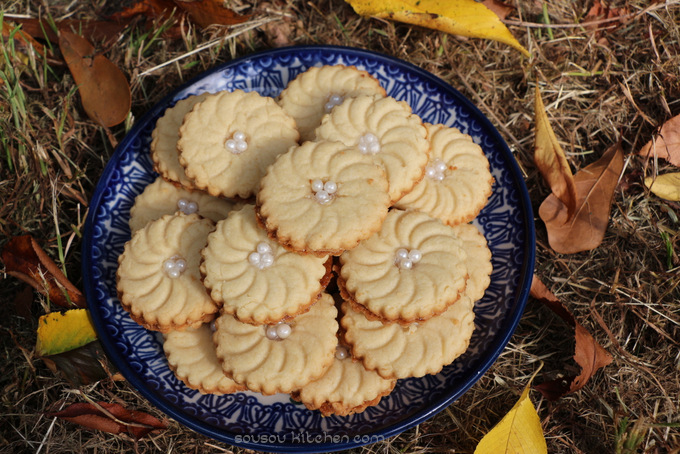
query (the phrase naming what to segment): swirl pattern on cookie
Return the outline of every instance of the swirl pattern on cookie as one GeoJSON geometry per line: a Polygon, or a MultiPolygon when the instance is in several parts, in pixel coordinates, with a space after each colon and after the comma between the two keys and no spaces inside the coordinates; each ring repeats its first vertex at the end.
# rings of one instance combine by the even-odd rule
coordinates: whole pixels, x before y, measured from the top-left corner
{"type": "Polygon", "coordinates": [[[344,358],[336,358],[331,366],[322,377],[306,385],[292,394],[293,398],[301,402],[310,410],[320,410],[324,416],[336,415],[344,416],[364,411],[367,407],[378,404],[382,397],[390,393],[396,384],[396,380],[382,378],[377,372],[367,370],[361,362],[353,360],[347,353],[344,358]]]}
{"type": "Polygon", "coordinates": [[[337,255],[353,247],[379,229],[387,213],[390,201],[387,191],[388,185],[383,169],[374,163],[370,157],[357,153],[341,143],[323,141],[305,143],[280,156],[270,168],[262,180],[257,199],[259,219],[271,236],[286,248],[300,252],[318,255],[337,255]]]}
{"type": "Polygon", "coordinates": [[[136,197],[133,205],[130,210],[129,226],[132,232],[144,227],[147,223],[168,214],[173,214],[180,211],[186,214],[196,213],[215,222],[225,218],[228,213],[235,207],[239,206],[240,202],[228,199],[215,197],[201,191],[191,191],[168,182],[160,177],[147,186],[141,194],[136,197]]]}
{"type": "Polygon", "coordinates": [[[355,304],[355,309],[364,311],[368,316],[388,322],[408,323],[425,320],[444,311],[458,299],[465,287],[468,274],[462,240],[456,237],[451,227],[421,212],[392,209],[386,218],[380,231],[361,243],[355,248],[340,255],[341,266],[338,280],[345,297],[355,304]]]}
{"type": "Polygon", "coordinates": [[[333,66],[327,65],[319,67],[312,67],[300,74],[285,87],[279,98],[279,103],[296,121],[302,141],[314,140],[316,127],[320,125],[322,117],[329,112],[337,104],[341,103],[344,99],[361,95],[375,95],[385,96],[385,91],[377,80],[367,72],[352,66],[335,65],[333,66]]]}
{"type": "Polygon", "coordinates": [[[207,98],[210,94],[205,93],[198,95],[192,95],[178,102],[173,106],[167,109],[161,117],[157,120],[156,125],[152,133],[152,141],[150,147],[152,160],[154,164],[154,169],[167,181],[175,182],[188,189],[195,188],[192,180],[188,178],[179,161],[177,146],[179,135],[179,130],[185,116],[194,106],[207,98]]]}
{"type": "Polygon", "coordinates": [[[190,327],[196,327],[205,322],[212,320],[219,307],[210,297],[201,281],[199,266],[201,249],[205,246],[208,234],[215,228],[213,222],[196,214],[189,215],[179,214],[177,215],[166,215],[135,232],[130,240],[125,245],[123,253],[119,257],[119,265],[117,273],[117,288],[122,305],[136,322],[149,329],[163,332],[190,327]]]}
{"type": "Polygon", "coordinates": [[[403,378],[437,373],[446,365],[450,364],[467,349],[474,329],[474,302],[482,297],[489,284],[492,270],[491,253],[483,236],[475,226],[469,223],[453,227],[456,236],[463,241],[469,277],[463,296],[443,313],[424,322],[415,323],[409,326],[403,326],[396,324],[384,324],[379,321],[369,320],[361,313],[354,310],[348,302],[343,303],[341,325],[345,332],[345,340],[352,345],[352,354],[360,358],[368,369],[375,370],[382,376],[388,378],[403,378]]]}
{"type": "Polygon", "coordinates": [[[178,141],[179,161],[185,169],[187,176],[193,180],[196,187],[216,196],[247,198],[255,193],[268,166],[273,163],[277,156],[297,144],[299,134],[294,119],[279,106],[274,99],[260,95],[256,92],[247,92],[236,90],[232,92],[223,91],[207,98],[186,115],[180,128],[178,141]]]}
{"type": "Polygon", "coordinates": [[[204,394],[226,394],[246,390],[244,386],[236,384],[233,380],[225,376],[215,352],[215,347],[212,339],[213,333],[208,324],[204,324],[197,328],[188,328],[182,331],[172,331],[164,334],[163,348],[170,367],[178,378],[190,388],[195,389],[204,394]]]}
{"type": "Polygon", "coordinates": [[[387,175],[391,200],[396,201],[413,188],[423,177],[428,159],[430,146],[426,138],[427,133],[421,119],[413,113],[407,103],[388,97],[363,95],[345,100],[322,119],[322,124],[314,131],[318,140],[329,140],[340,141],[370,156],[385,169],[387,175]]]}
{"type": "Polygon", "coordinates": [[[215,301],[223,303],[223,312],[233,315],[243,322],[257,324],[274,323],[286,317],[293,316],[305,310],[315,302],[325,286],[325,278],[329,271],[324,264],[328,258],[292,253],[268,238],[267,232],[258,225],[253,205],[247,205],[240,210],[231,212],[227,218],[217,223],[215,231],[209,235],[207,245],[202,252],[201,271],[204,277],[204,284],[210,291],[211,296],[215,301]]]}
{"type": "Polygon", "coordinates": [[[242,323],[229,314],[223,314],[215,321],[216,329],[213,339],[216,346],[216,353],[221,362],[224,372],[238,383],[246,385],[248,389],[267,395],[283,392],[287,393],[300,388],[323,375],[333,361],[337,342],[336,333],[339,325],[336,320],[337,312],[332,297],[324,293],[308,312],[299,315],[286,323],[290,329],[287,337],[280,339],[268,337],[267,327],[242,323]]]}
{"type": "Polygon", "coordinates": [[[462,133],[457,129],[440,124],[436,125],[426,124],[431,150],[430,160],[426,168],[425,177],[408,193],[395,204],[398,208],[419,210],[438,218],[450,225],[454,225],[469,222],[476,217],[485,205],[492,192],[493,178],[489,169],[489,163],[480,146],[473,142],[470,136],[462,133]]]}

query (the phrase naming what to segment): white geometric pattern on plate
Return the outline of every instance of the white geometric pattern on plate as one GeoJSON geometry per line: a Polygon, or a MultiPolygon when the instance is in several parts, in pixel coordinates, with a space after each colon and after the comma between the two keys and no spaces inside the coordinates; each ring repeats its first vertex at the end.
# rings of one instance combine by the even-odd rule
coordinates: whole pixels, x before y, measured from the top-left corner
{"type": "MultiPolygon", "coordinates": [[[[446,170],[441,173],[441,179],[431,178],[426,175],[414,188],[395,204],[398,208],[419,210],[438,218],[451,226],[472,221],[482,209],[491,193],[493,180],[489,170],[489,164],[479,145],[473,142],[470,136],[462,134],[459,130],[441,125],[425,124],[428,131],[428,140],[431,144],[430,167],[438,161],[442,163],[446,170]]],[[[436,170],[432,173],[437,174],[436,170]]]]}
{"type": "Polygon", "coordinates": [[[339,325],[336,320],[337,312],[332,297],[324,293],[318,301],[306,312],[288,321],[292,328],[291,334],[286,338],[281,340],[268,338],[264,327],[240,322],[230,315],[224,313],[215,321],[216,331],[213,338],[216,346],[216,352],[225,373],[237,382],[245,385],[250,389],[267,395],[282,392],[290,392],[320,377],[333,361],[337,340],[336,333],[339,325]]]}
{"type": "Polygon", "coordinates": [[[139,120],[120,144],[101,177],[91,202],[83,243],[83,270],[84,284],[94,325],[109,356],[133,386],[149,400],[182,424],[227,443],[264,451],[322,452],[356,447],[384,436],[394,435],[425,420],[460,396],[487,370],[505,346],[524,308],[533,271],[534,255],[533,214],[521,173],[511,153],[494,127],[472,104],[445,82],[408,63],[366,51],[326,46],[279,49],[232,61],[205,74],[173,93],[139,120]],[[483,148],[496,182],[492,196],[474,223],[481,228],[492,252],[493,273],[490,286],[475,307],[475,329],[470,346],[463,356],[436,375],[400,380],[392,393],[362,413],[344,417],[327,417],[290,402],[289,395],[265,397],[251,393],[238,393],[221,396],[205,396],[185,386],[170,370],[158,337],[133,322],[117,300],[115,285],[117,259],[130,235],[128,223],[129,211],[137,195],[156,178],[149,155],[150,135],[156,120],[169,105],[192,94],[240,89],[257,91],[264,96],[277,96],[289,81],[313,65],[353,64],[377,77],[390,96],[408,103],[425,121],[453,126],[470,135],[483,148]]]}
{"type": "Polygon", "coordinates": [[[274,323],[288,316],[292,316],[306,309],[315,301],[322,290],[321,280],[326,274],[325,257],[296,254],[288,251],[268,238],[266,232],[258,226],[253,205],[247,205],[240,210],[232,212],[225,220],[218,222],[216,230],[208,236],[208,243],[202,252],[201,272],[204,277],[204,283],[215,301],[223,303],[223,312],[233,315],[241,321],[256,324],[274,323]],[[249,258],[261,243],[269,245],[274,262],[263,270],[250,263],[249,258]]]}

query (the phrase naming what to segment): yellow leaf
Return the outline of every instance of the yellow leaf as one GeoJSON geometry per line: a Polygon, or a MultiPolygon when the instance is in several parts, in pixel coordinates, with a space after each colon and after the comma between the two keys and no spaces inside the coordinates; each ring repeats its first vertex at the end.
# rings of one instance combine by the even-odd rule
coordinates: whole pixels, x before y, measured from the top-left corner
{"type": "Polygon", "coordinates": [[[529,395],[530,387],[534,377],[532,376],[519,399],[513,407],[491,431],[485,435],[479,443],[474,453],[479,454],[547,454],[547,447],[539,417],[529,395]]]}
{"type": "Polygon", "coordinates": [[[548,184],[552,192],[567,208],[567,220],[571,219],[575,209],[577,199],[574,178],[563,150],[559,144],[550,123],[537,84],[535,92],[535,141],[534,160],[539,170],[548,184]]]}
{"type": "Polygon", "coordinates": [[[347,0],[354,9],[356,13],[362,16],[389,19],[437,30],[456,35],[495,40],[510,45],[529,58],[530,53],[518,42],[496,14],[483,4],[473,0],[347,0]]]}
{"type": "Polygon", "coordinates": [[[669,173],[657,176],[658,177],[647,177],[644,182],[647,187],[657,196],[670,201],[680,201],[680,173],[676,172],[677,173],[669,173]]]}
{"type": "Polygon", "coordinates": [[[37,332],[37,343],[36,347],[37,353],[41,356],[52,355],[72,350],[87,344],[97,339],[96,333],[90,319],[89,312],[85,309],[73,309],[63,313],[53,312],[40,317],[37,332]]]}

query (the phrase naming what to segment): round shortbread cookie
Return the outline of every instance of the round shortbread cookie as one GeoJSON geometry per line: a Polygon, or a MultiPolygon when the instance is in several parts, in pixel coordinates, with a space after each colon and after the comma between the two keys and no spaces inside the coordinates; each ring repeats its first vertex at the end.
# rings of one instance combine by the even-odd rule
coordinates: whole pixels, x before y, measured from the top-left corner
{"type": "Polygon", "coordinates": [[[335,65],[326,65],[318,67],[312,67],[297,76],[294,80],[290,81],[279,97],[279,103],[296,121],[302,141],[314,140],[316,127],[320,126],[322,117],[331,111],[334,106],[341,103],[344,99],[361,95],[376,95],[385,96],[386,94],[379,81],[368,73],[353,66],[335,65]]]}
{"type": "Polygon", "coordinates": [[[201,281],[199,266],[201,249],[205,246],[208,234],[213,230],[214,224],[211,220],[202,218],[196,214],[188,215],[179,214],[162,216],[159,220],[152,221],[143,228],[136,231],[125,245],[123,253],[118,257],[117,288],[121,303],[135,321],[148,329],[164,332],[198,326],[213,319],[219,307],[210,297],[201,281]]]}
{"type": "Polygon", "coordinates": [[[240,210],[231,212],[227,218],[217,223],[215,231],[208,236],[208,243],[202,252],[203,260],[200,267],[205,286],[209,289],[212,299],[223,304],[222,311],[234,316],[243,322],[255,324],[270,324],[295,315],[308,309],[318,298],[330,279],[330,262],[327,258],[293,253],[268,238],[267,232],[258,225],[253,205],[247,205],[240,210]]]}
{"type": "Polygon", "coordinates": [[[413,113],[407,103],[387,97],[363,95],[347,99],[322,119],[322,124],[314,131],[318,140],[330,140],[339,141],[357,149],[362,153],[370,156],[385,169],[388,178],[390,199],[394,202],[398,200],[415,186],[423,177],[428,159],[430,146],[426,138],[427,133],[421,119],[413,113]]]}
{"type": "Polygon", "coordinates": [[[136,197],[133,205],[130,210],[129,226],[132,232],[144,227],[148,222],[158,219],[164,215],[173,214],[179,211],[188,214],[196,213],[215,222],[225,218],[230,211],[243,203],[241,202],[223,198],[218,198],[201,191],[193,191],[174,185],[160,177],[146,187],[143,192],[136,197]]]}
{"type": "Polygon", "coordinates": [[[431,150],[430,160],[426,168],[425,177],[408,193],[394,205],[399,208],[422,211],[440,219],[450,225],[466,223],[475,218],[486,204],[491,193],[494,180],[489,169],[489,163],[480,146],[473,142],[470,136],[462,133],[457,129],[440,124],[436,125],[426,124],[431,150]]]}
{"type": "Polygon", "coordinates": [[[213,337],[216,347],[216,353],[222,365],[223,371],[236,382],[245,385],[248,389],[267,395],[278,393],[289,393],[322,376],[333,362],[337,341],[337,310],[331,296],[324,293],[318,301],[306,312],[285,323],[274,325],[257,326],[240,322],[229,314],[223,314],[215,321],[216,331],[213,337]]]}
{"type": "Polygon", "coordinates": [[[424,322],[403,326],[368,320],[362,313],[355,311],[349,303],[343,303],[341,324],[344,331],[344,338],[352,347],[352,354],[361,359],[366,367],[387,378],[403,378],[437,373],[446,365],[451,363],[467,349],[474,329],[474,302],[482,297],[490,282],[490,275],[492,271],[491,254],[485,239],[474,225],[464,224],[453,228],[457,237],[463,240],[463,247],[467,254],[466,263],[470,274],[463,296],[443,313],[424,322]]]}
{"type": "Polygon", "coordinates": [[[188,188],[194,188],[194,184],[187,176],[179,161],[177,147],[177,142],[179,138],[179,129],[183,121],[185,115],[198,103],[206,99],[211,94],[207,93],[197,95],[191,95],[184,99],[179,101],[173,106],[168,108],[161,117],[157,120],[156,125],[152,133],[152,141],[150,147],[152,160],[154,164],[154,169],[165,179],[169,181],[178,183],[182,186],[188,188]]]}
{"type": "Polygon", "coordinates": [[[356,152],[339,142],[307,142],[278,157],[262,180],[257,199],[259,220],[272,237],[285,247],[298,252],[319,255],[338,255],[346,249],[350,249],[379,229],[387,213],[390,201],[387,191],[388,185],[383,169],[369,157],[356,152]]]}
{"type": "Polygon", "coordinates": [[[347,348],[343,346],[339,346],[336,352],[336,357],[331,366],[322,377],[291,393],[294,399],[301,402],[310,410],[320,410],[323,416],[337,415],[344,416],[364,411],[369,406],[377,405],[383,396],[388,395],[396,385],[396,380],[382,378],[377,372],[367,370],[361,362],[353,360],[347,348]]]}
{"type": "Polygon", "coordinates": [[[388,214],[380,231],[340,256],[341,267],[339,272],[338,283],[344,298],[352,302],[356,310],[362,311],[370,318],[376,318],[386,322],[398,322],[402,324],[426,320],[442,312],[456,302],[465,288],[468,275],[465,252],[462,240],[456,237],[452,227],[445,225],[439,220],[421,212],[392,209],[388,214]]]}
{"type": "Polygon", "coordinates": [[[277,156],[298,143],[299,135],[294,119],[281,108],[273,98],[262,96],[256,92],[247,92],[236,90],[232,92],[223,91],[209,97],[197,105],[186,115],[180,128],[178,141],[179,159],[188,177],[192,179],[196,187],[217,196],[248,198],[257,191],[260,180],[277,156]]]}
{"type": "Polygon", "coordinates": [[[209,324],[204,324],[197,328],[191,328],[181,331],[172,331],[164,334],[163,348],[170,367],[178,378],[190,388],[195,389],[204,394],[227,394],[246,390],[245,386],[237,384],[225,375],[215,352],[215,347],[212,339],[213,333],[209,324]]]}

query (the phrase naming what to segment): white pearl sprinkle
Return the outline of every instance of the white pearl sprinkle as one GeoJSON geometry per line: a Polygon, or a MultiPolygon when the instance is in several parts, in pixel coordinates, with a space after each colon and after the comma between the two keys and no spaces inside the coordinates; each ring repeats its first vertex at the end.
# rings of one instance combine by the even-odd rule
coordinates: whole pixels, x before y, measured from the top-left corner
{"type": "Polygon", "coordinates": [[[312,181],[311,186],[313,191],[316,192],[320,191],[324,189],[324,183],[322,180],[318,179],[312,181]]]}
{"type": "Polygon", "coordinates": [[[231,139],[230,139],[226,141],[225,145],[227,149],[233,153],[237,152],[237,143],[235,140],[231,139]]]}
{"type": "Polygon", "coordinates": [[[238,142],[242,142],[246,140],[246,134],[241,131],[236,131],[233,135],[233,139],[238,142]]]}
{"type": "Polygon", "coordinates": [[[249,263],[250,263],[255,266],[259,266],[261,259],[261,255],[257,252],[253,252],[249,254],[248,259],[249,263]]]}
{"type": "Polygon", "coordinates": [[[265,242],[262,242],[258,243],[256,248],[257,252],[261,254],[270,253],[272,252],[271,246],[267,243],[265,242]]]}
{"type": "Polygon", "coordinates": [[[335,106],[339,105],[343,102],[344,98],[338,94],[334,94],[329,97],[327,102],[324,105],[324,109],[326,113],[329,113],[335,106]]]}
{"type": "Polygon", "coordinates": [[[404,270],[412,269],[414,265],[422,259],[422,253],[417,249],[413,249],[409,250],[406,248],[399,248],[395,254],[395,259],[394,264],[400,269],[406,269],[404,270]]]}
{"type": "Polygon", "coordinates": [[[265,329],[265,334],[268,339],[272,340],[276,340],[278,339],[277,328],[275,325],[267,325],[265,329]]]}
{"type": "Polygon", "coordinates": [[[185,199],[182,198],[178,200],[177,205],[180,210],[183,211],[186,207],[188,203],[189,202],[185,199]]]}
{"type": "Polygon", "coordinates": [[[261,259],[259,265],[259,269],[264,269],[270,267],[274,262],[274,258],[272,254],[270,253],[266,253],[261,255],[261,259]]]}
{"type": "Polygon", "coordinates": [[[327,181],[323,186],[323,190],[324,190],[329,194],[334,194],[337,190],[337,185],[336,183],[332,181],[327,181]]]}
{"type": "Polygon", "coordinates": [[[198,207],[197,203],[192,201],[193,202],[190,202],[186,205],[185,214],[192,214],[197,212],[198,211],[198,207]]]}
{"type": "Polygon", "coordinates": [[[241,131],[235,131],[232,136],[232,137],[225,141],[225,146],[227,150],[234,154],[238,154],[242,153],[248,149],[247,137],[245,133],[241,131]]]}
{"type": "Polygon", "coordinates": [[[173,256],[163,262],[162,267],[163,271],[171,278],[178,278],[186,269],[187,265],[185,260],[179,256],[173,256]]]}
{"type": "Polygon", "coordinates": [[[256,246],[256,250],[252,252],[248,255],[248,260],[250,264],[261,270],[265,269],[273,265],[274,261],[274,255],[271,246],[266,242],[259,242],[256,246]]]}
{"type": "Polygon", "coordinates": [[[381,151],[381,146],[378,137],[374,134],[369,132],[362,135],[359,139],[358,148],[362,153],[367,154],[376,154],[381,151]]]}
{"type": "Polygon", "coordinates": [[[339,360],[340,360],[348,358],[350,356],[348,351],[346,347],[342,346],[338,346],[336,347],[335,358],[339,360]]]}
{"type": "Polygon", "coordinates": [[[291,335],[292,331],[292,330],[291,326],[285,323],[281,323],[276,326],[276,332],[277,336],[281,339],[285,339],[289,337],[291,335]]]}
{"type": "Polygon", "coordinates": [[[426,167],[425,175],[429,178],[438,181],[443,181],[446,176],[446,171],[448,170],[448,166],[443,161],[439,159],[435,159],[433,162],[426,167]]]}

